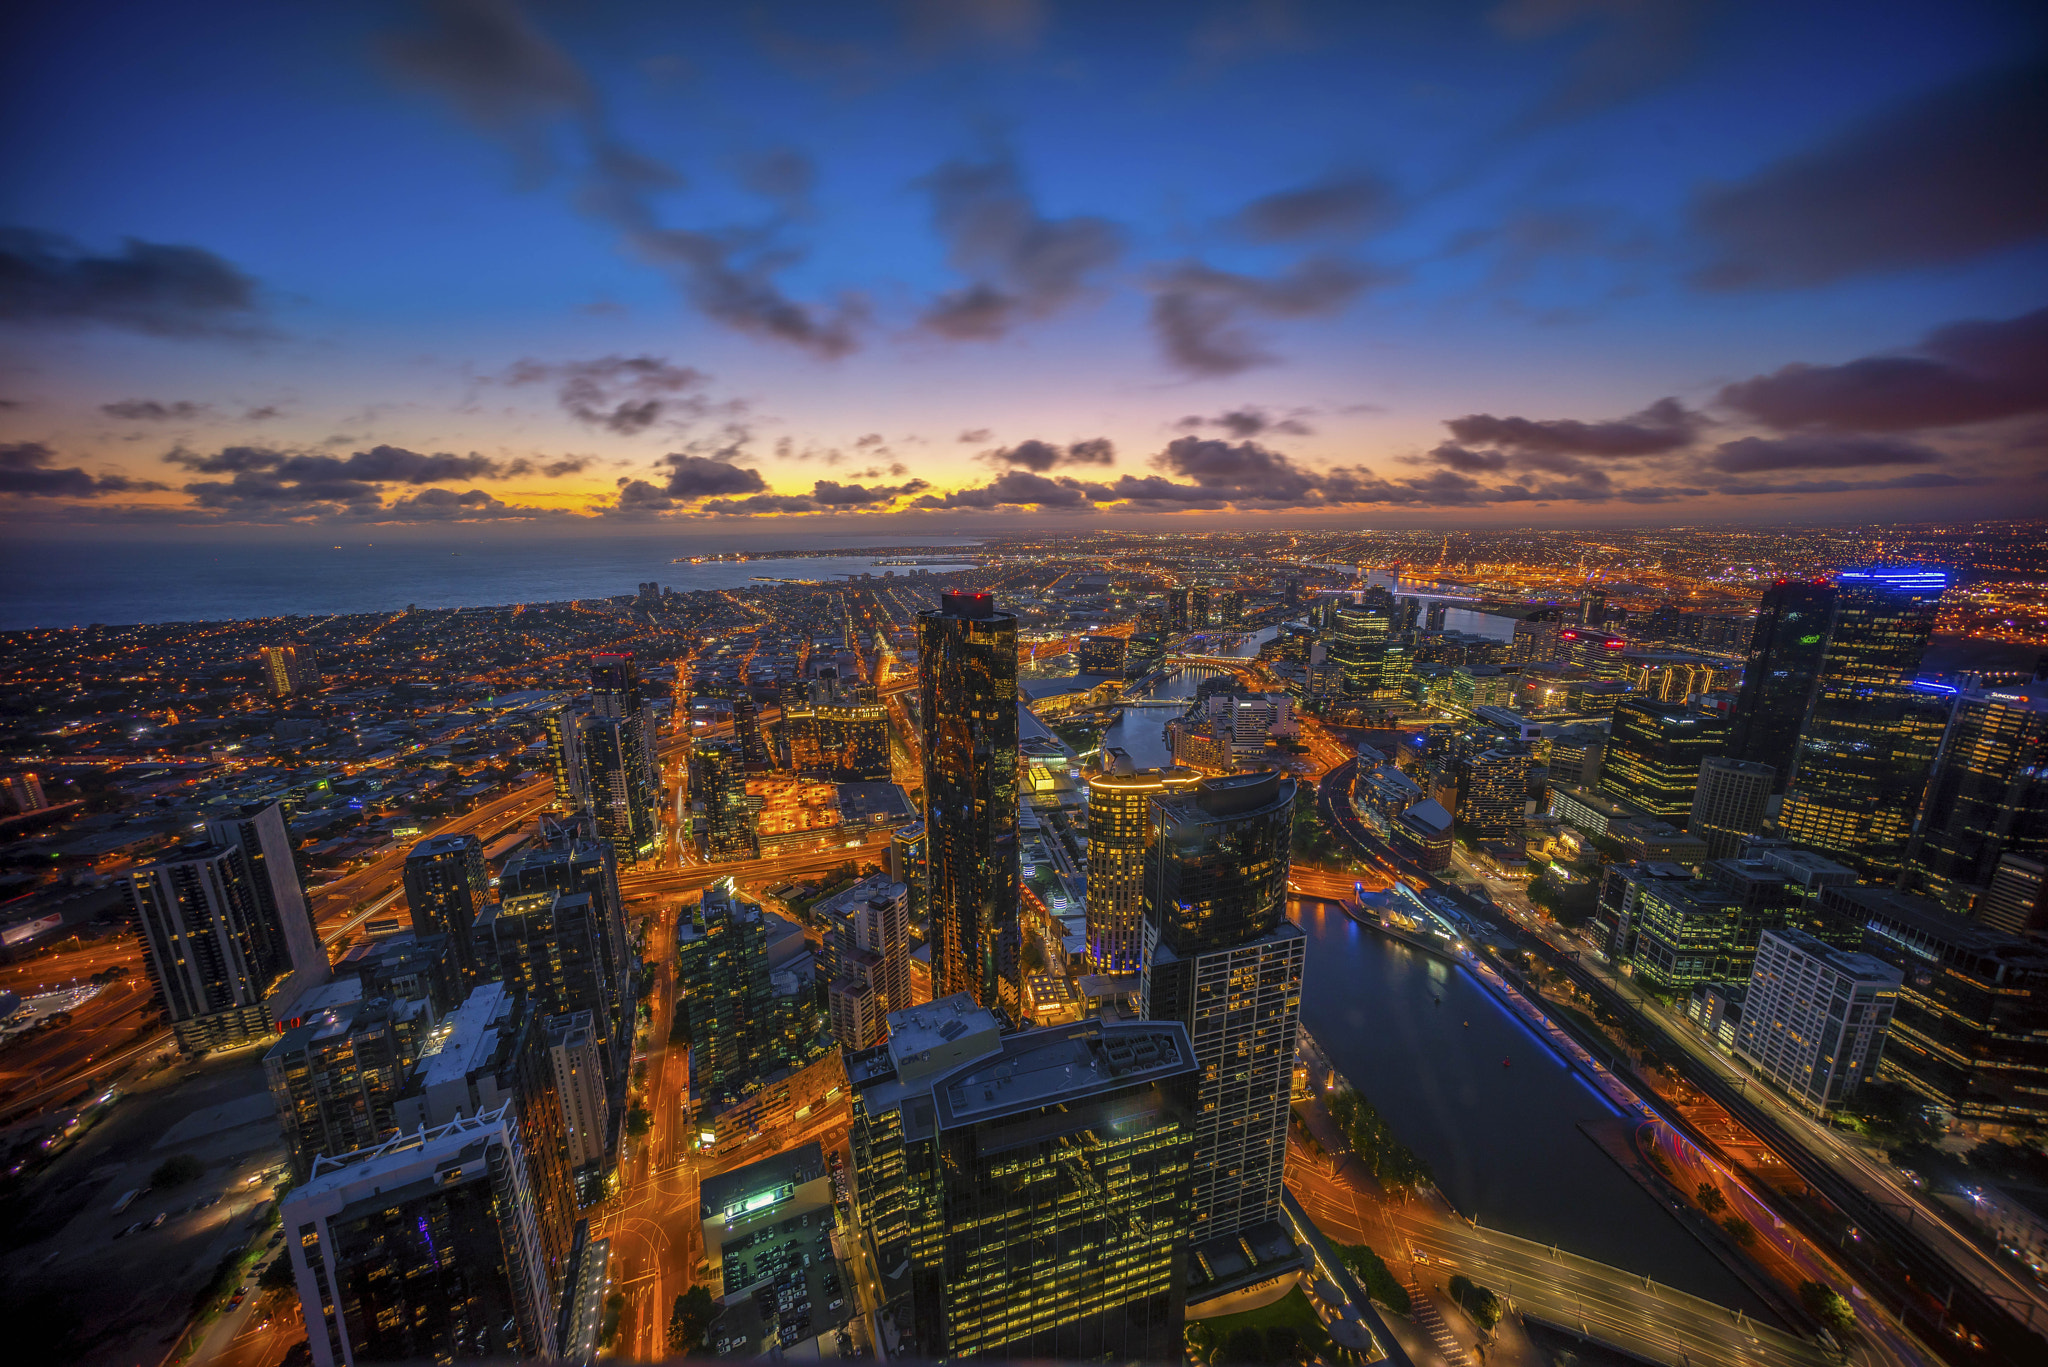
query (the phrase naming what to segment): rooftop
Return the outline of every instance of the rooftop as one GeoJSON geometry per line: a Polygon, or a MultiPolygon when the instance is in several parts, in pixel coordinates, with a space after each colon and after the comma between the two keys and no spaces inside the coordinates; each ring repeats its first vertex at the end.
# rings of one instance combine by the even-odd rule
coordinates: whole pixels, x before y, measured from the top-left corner
{"type": "Polygon", "coordinates": [[[1099,1091],[1123,1088],[1140,1081],[1161,1079],[1195,1069],[1193,1052],[1184,1027],[1177,1022],[1092,1022],[1021,1032],[1005,1037],[996,1057],[979,1060],[940,1080],[935,1089],[943,1128],[983,1122],[1017,1112],[1081,1099],[1099,1091]]]}

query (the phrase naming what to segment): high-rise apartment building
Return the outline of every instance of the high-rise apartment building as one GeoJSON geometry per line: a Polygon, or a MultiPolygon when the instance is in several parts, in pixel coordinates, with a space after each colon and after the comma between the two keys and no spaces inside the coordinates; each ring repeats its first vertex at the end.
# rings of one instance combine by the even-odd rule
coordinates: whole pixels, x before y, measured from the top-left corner
{"type": "Polygon", "coordinates": [[[515,996],[548,1017],[587,1012],[607,1027],[602,1035],[608,1079],[616,1083],[623,1075],[631,1038],[621,1039],[610,1030],[621,994],[611,980],[606,909],[587,893],[550,889],[508,894],[499,902],[485,905],[472,930],[475,958],[481,978],[501,981],[515,996]]]}
{"type": "Polygon", "coordinates": [[[1765,593],[1754,624],[1731,732],[1729,753],[1734,758],[1771,765],[1775,770],[1774,793],[1783,793],[1793,767],[1800,734],[1819,679],[1835,597],[1834,586],[1820,581],[1779,580],[1765,593]]]}
{"type": "Polygon", "coordinates": [[[739,747],[743,772],[749,774],[763,774],[771,771],[772,765],[760,722],[758,706],[752,695],[743,691],[733,699],[731,712],[734,738],[739,747]]]}
{"type": "Polygon", "coordinates": [[[317,692],[322,684],[314,648],[308,645],[265,646],[261,652],[265,681],[270,695],[275,699],[283,699],[317,692]]]}
{"type": "Polygon", "coordinates": [[[579,742],[583,765],[582,791],[598,837],[612,846],[619,867],[631,867],[654,856],[660,843],[659,786],[647,755],[647,740],[643,722],[634,718],[596,714],[581,718],[579,742]]]}
{"type": "Polygon", "coordinates": [[[316,1161],[310,1178],[287,1195],[281,1214],[315,1367],[350,1367],[359,1363],[553,1356],[556,1346],[553,1296],[526,1164],[518,1108],[509,1100],[488,1111],[457,1117],[426,1131],[404,1133],[372,1148],[316,1161]]]}
{"type": "Polygon", "coordinates": [[[936,1358],[1000,1357],[1075,1360],[1166,1361],[1180,1352],[1188,1270],[1190,1165],[1199,1078],[1191,1042],[1178,1021],[1090,1022],[999,1035],[989,1015],[958,996],[891,1017],[888,1044],[853,1059],[855,1184],[864,1233],[873,1241],[878,1266],[907,1266],[911,1322],[920,1353],[936,1358]]]}
{"type": "Polygon", "coordinates": [[[926,832],[923,821],[916,821],[897,828],[892,834],[888,854],[888,871],[892,880],[907,886],[910,918],[914,924],[923,924],[928,913],[928,881],[926,832]]]}
{"type": "Polygon", "coordinates": [[[1087,935],[1089,967],[1098,974],[1138,973],[1142,962],[1146,867],[1151,854],[1150,799],[1193,788],[1201,776],[1189,767],[1137,770],[1126,750],[1112,747],[1101,752],[1098,766],[1087,777],[1088,809],[1087,935]]]}
{"type": "Polygon", "coordinates": [[[768,929],[759,906],[741,899],[735,885],[727,878],[707,889],[696,908],[687,910],[677,932],[677,989],[689,1029],[692,1100],[716,1101],[738,1095],[748,1081],[778,1065],[783,1022],[779,1018],[768,953],[768,929]]]}
{"type": "Polygon", "coordinates": [[[1195,1135],[1192,1239],[1199,1245],[1233,1238],[1278,1220],[1284,1179],[1292,1071],[1298,1034],[1306,937],[1285,916],[1295,781],[1269,771],[1206,780],[1192,788],[1151,798],[1154,844],[1148,870],[1140,996],[1142,1016],[1149,1022],[1176,1021],[1188,1030],[1200,1076],[1195,1135]]]}
{"type": "Polygon", "coordinates": [[[564,707],[549,712],[544,719],[547,748],[557,810],[572,813],[581,811],[589,802],[585,787],[586,775],[582,746],[582,726],[588,714],[580,710],[564,707]]]}
{"type": "Polygon", "coordinates": [[[588,896],[602,932],[596,943],[609,996],[606,1010],[597,1010],[596,1025],[602,1039],[621,1044],[630,1034],[635,963],[627,934],[612,847],[601,841],[586,838],[582,827],[573,825],[548,832],[547,837],[508,856],[500,871],[498,892],[501,899],[548,890],[588,896]]]}
{"type": "Polygon", "coordinates": [[[1946,706],[1912,687],[1948,580],[1942,570],[1895,567],[1840,573],[1827,646],[1808,719],[1802,732],[1778,825],[1788,840],[1826,852],[1872,881],[1890,883],[1903,870],[1908,840],[1946,720],[1946,706]]]}
{"type": "Polygon", "coordinates": [[[32,772],[20,772],[0,777],[0,806],[13,813],[24,813],[42,810],[49,806],[39,775],[32,772]]]}
{"type": "Polygon", "coordinates": [[[1899,968],[1904,976],[1883,1061],[1883,1076],[1898,1079],[1960,1120],[2025,1127],[2048,1123],[2048,1053],[2038,1041],[2048,1036],[2048,945],[2011,936],[1948,911],[1929,899],[1869,886],[1833,886],[1823,891],[1823,901],[1864,920],[1863,951],[1899,968]]]}
{"type": "Polygon", "coordinates": [[[1019,927],[1017,620],[984,592],[946,592],[938,610],[921,613],[919,637],[923,769],[935,996],[966,992],[978,1003],[1018,1019],[1021,1002],[1021,939],[1019,927]]]}
{"type": "Polygon", "coordinates": [[[1768,765],[1714,755],[1702,760],[1687,829],[1706,843],[1708,859],[1732,858],[1741,852],[1744,841],[1762,830],[1775,781],[1775,771],[1768,765]]]}
{"type": "Polygon", "coordinates": [[[1908,885],[1967,915],[1989,888],[2002,857],[2011,854],[2038,860],[2048,853],[2048,679],[2020,687],[1970,690],[1956,696],[1908,855],[1908,885]]]}
{"type": "Polygon", "coordinates": [[[886,782],[892,775],[888,710],[868,686],[817,678],[792,689],[782,708],[782,731],[789,747],[791,768],[840,782],[886,782]]]}
{"type": "Polygon", "coordinates": [[[548,1018],[543,1022],[544,1042],[561,1105],[568,1165],[577,1178],[578,1190],[589,1195],[602,1188],[602,1174],[598,1170],[606,1158],[610,1120],[607,1083],[603,1062],[602,1036],[592,1013],[579,1012],[548,1018]]]}
{"type": "Polygon", "coordinates": [[[1189,607],[1189,627],[1195,630],[1206,630],[1215,624],[1212,608],[1212,586],[1206,583],[1198,583],[1190,590],[1189,607]]]}
{"type": "Polygon", "coordinates": [[[1227,626],[1241,625],[1244,619],[1243,610],[1243,591],[1235,586],[1223,591],[1220,596],[1218,610],[1221,623],[1227,626]]]}
{"type": "Polygon", "coordinates": [[[909,888],[886,874],[877,874],[812,907],[812,919],[823,930],[824,952],[820,965],[828,983],[828,1005],[835,1037],[844,1050],[861,1050],[881,1041],[889,1014],[911,1006],[909,888]]]}
{"type": "Polygon", "coordinates": [[[299,993],[328,980],[330,971],[326,950],[317,933],[305,895],[303,877],[299,869],[281,804],[273,802],[246,807],[238,816],[209,819],[205,825],[206,839],[217,845],[234,845],[242,851],[260,916],[280,929],[297,978],[291,990],[299,993]]]}
{"type": "Polygon", "coordinates": [[[1098,674],[1121,676],[1125,670],[1128,643],[1123,637],[1092,633],[1081,637],[1076,651],[1078,672],[1084,674],[1098,674]]]}
{"type": "Polygon", "coordinates": [[[357,997],[322,1010],[280,1036],[263,1058],[266,1082],[278,1114],[295,1181],[305,1182],[318,1155],[336,1156],[375,1146],[395,1132],[393,1105],[434,1021],[426,1002],[357,997]]]}
{"type": "Polygon", "coordinates": [[[471,930],[490,898],[489,876],[479,837],[466,833],[431,837],[415,844],[409,852],[404,871],[404,885],[412,926],[420,936],[439,934],[448,937],[465,989],[480,980],[471,930]]]}
{"type": "Polygon", "coordinates": [[[702,836],[705,856],[716,863],[759,858],[756,810],[746,790],[742,754],[735,742],[707,738],[699,738],[692,747],[690,769],[690,796],[692,807],[701,809],[703,822],[702,836]]]}
{"type": "Polygon", "coordinates": [[[1728,724],[1724,717],[1679,706],[1630,698],[1616,703],[1611,734],[1602,762],[1600,789],[1648,813],[1677,823],[1689,819],[1699,782],[1702,761],[1726,751],[1728,724]]]}
{"type": "Polygon", "coordinates": [[[120,885],[134,911],[147,962],[180,1048],[190,1054],[267,1039],[278,1013],[296,993],[290,938],[276,919],[265,914],[263,898],[239,845],[204,843],[186,846],[124,875],[120,885]]]}
{"type": "Polygon", "coordinates": [[[1875,1079],[1903,976],[1899,969],[1868,954],[1844,950],[1794,928],[1764,931],[1744,997],[1733,1048],[1737,1057],[1753,1072],[1810,1111],[1825,1114],[1850,1100],[1863,1082],[1875,1079]]]}
{"type": "Polygon", "coordinates": [[[1167,621],[1169,629],[1178,632],[1187,631],[1190,626],[1190,590],[1184,586],[1173,586],[1166,591],[1167,621]]]}
{"type": "Polygon", "coordinates": [[[1529,798],[1528,788],[1533,759],[1525,745],[1508,740],[1466,757],[1459,768],[1456,819],[1468,826],[1476,838],[1493,840],[1514,838],[1522,831],[1529,798]]]}

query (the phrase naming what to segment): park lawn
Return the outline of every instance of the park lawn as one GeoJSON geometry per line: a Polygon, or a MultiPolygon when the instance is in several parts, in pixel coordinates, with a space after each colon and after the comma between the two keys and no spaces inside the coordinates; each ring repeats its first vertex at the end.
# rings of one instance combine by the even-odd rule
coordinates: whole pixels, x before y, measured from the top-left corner
{"type": "Polygon", "coordinates": [[[1295,1328],[1307,1342],[1318,1342],[1329,1333],[1310,1304],[1301,1286],[1297,1285],[1285,1296],[1269,1305],[1244,1312],[1189,1322],[1203,1324],[1213,1331],[1216,1342],[1221,1343],[1232,1330],[1249,1327],[1263,1334],[1269,1327],[1284,1326],[1295,1328]]]}

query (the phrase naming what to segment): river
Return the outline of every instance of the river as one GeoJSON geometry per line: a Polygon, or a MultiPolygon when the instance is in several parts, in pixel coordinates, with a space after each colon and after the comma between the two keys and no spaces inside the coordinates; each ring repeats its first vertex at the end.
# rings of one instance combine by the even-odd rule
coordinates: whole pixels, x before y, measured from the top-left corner
{"type": "MultiPolygon", "coordinates": [[[[1122,748],[1130,754],[1134,766],[1141,769],[1169,766],[1173,761],[1170,750],[1162,734],[1167,721],[1178,715],[1174,709],[1154,707],[1128,707],[1103,734],[1100,744],[1105,748],[1122,748]]],[[[1185,670],[1175,670],[1150,690],[1149,697],[1164,699],[1192,699],[1201,678],[1185,670]]],[[[1256,656],[1261,646],[1277,634],[1278,627],[1264,627],[1251,632],[1239,645],[1226,653],[1249,659],[1256,656]]]]}
{"type": "Polygon", "coordinates": [[[1290,909],[1309,939],[1302,1022],[1338,1070],[1371,1099],[1399,1136],[1428,1163],[1440,1188],[1459,1210],[1493,1227],[1637,1272],[1727,1306],[1770,1317],[1759,1300],[1659,1203],[1577,1128],[1581,1121],[1612,1118],[1614,1109],[1460,968],[1359,926],[1336,905],[1309,900],[1290,909]]]}

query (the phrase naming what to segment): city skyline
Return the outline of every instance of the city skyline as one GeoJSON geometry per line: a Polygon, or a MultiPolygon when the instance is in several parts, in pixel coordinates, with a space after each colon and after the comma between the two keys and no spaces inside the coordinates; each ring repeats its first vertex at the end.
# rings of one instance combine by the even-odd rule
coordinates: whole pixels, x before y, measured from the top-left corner
{"type": "Polygon", "coordinates": [[[100,528],[299,537],[634,531],[955,534],[1000,526],[1579,526],[1949,519],[2039,513],[2048,217],[2040,201],[2041,19],[1998,4],[1765,7],[1504,4],[1365,14],[1314,4],[1139,8],[1111,16],[1032,1],[735,15],[448,0],[416,6],[102,16],[44,13],[23,25],[4,145],[16,170],[0,243],[0,518],[40,537],[100,528]]]}

